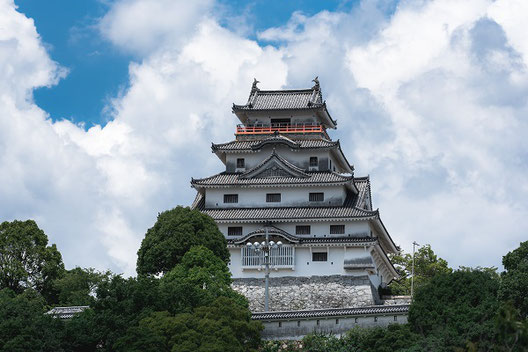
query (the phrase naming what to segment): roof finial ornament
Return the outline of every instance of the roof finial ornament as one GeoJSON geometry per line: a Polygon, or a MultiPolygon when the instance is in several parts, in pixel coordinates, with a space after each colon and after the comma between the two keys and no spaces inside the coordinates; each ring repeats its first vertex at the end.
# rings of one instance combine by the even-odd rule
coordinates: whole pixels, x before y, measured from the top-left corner
{"type": "Polygon", "coordinates": [[[255,77],[253,82],[251,91],[253,92],[259,90],[259,88],[257,86],[258,83],[260,83],[260,81],[258,81],[255,77]]]}
{"type": "Polygon", "coordinates": [[[311,88],[314,89],[319,90],[320,86],[318,78],[318,76],[317,76],[311,81],[315,83],[313,87],[311,88]]]}

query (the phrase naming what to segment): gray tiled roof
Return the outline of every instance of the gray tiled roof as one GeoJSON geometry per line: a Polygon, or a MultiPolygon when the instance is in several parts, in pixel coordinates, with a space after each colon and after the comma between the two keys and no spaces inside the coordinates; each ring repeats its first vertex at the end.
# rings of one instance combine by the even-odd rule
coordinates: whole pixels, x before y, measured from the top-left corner
{"type": "Polygon", "coordinates": [[[240,186],[263,185],[272,185],[276,186],[281,185],[290,185],[297,184],[310,185],[333,184],[342,184],[353,180],[353,176],[342,175],[334,172],[306,172],[310,176],[306,178],[294,177],[282,177],[260,178],[240,178],[240,173],[229,173],[223,172],[207,178],[199,179],[193,179],[190,184],[197,186],[240,186]]]}
{"type": "Polygon", "coordinates": [[[298,319],[318,317],[334,317],[357,316],[367,315],[388,314],[406,314],[409,310],[410,305],[392,305],[384,306],[381,305],[377,306],[372,306],[352,308],[336,308],[316,310],[285,311],[269,312],[260,312],[252,314],[252,320],[265,320],[298,319]]]}
{"type": "Polygon", "coordinates": [[[319,108],[324,105],[320,91],[312,89],[294,90],[276,90],[266,91],[257,89],[252,92],[246,105],[233,105],[233,110],[274,110],[297,109],[310,109],[319,108]]]}
{"type": "Polygon", "coordinates": [[[378,217],[378,211],[369,211],[354,207],[278,207],[276,208],[247,208],[215,209],[206,209],[202,210],[203,213],[210,216],[216,221],[276,221],[292,219],[336,219],[351,218],[366,219],[378,217]]]}
{"type": "MultiPolygon", "coordinates": [[[[260,140],[240,141],[237,140],[226,143],[218,144],[212,144],[212,151],[252,151],[254,147],[260,144],[266,140],[260,140]]],[[[294,142],[299,144],[299,149],[308,149],[331,148],[336,147],[340,141],[333,141],[325,139],[316,139],[314,140],[294,140],[294,142]]],[[[271,137],[270,140],[271,140],[277,137],[271,137]]]]}

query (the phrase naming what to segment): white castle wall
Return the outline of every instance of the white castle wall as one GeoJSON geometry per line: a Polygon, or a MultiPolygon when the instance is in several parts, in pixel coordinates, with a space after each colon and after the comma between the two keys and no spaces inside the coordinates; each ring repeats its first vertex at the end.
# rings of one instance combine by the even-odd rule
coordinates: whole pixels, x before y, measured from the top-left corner
{"type": "MultiPolygon", "coordinates": [[[[278,154],[289,162],[303,169],[308,170],[310,157],[318,157],[319,161],[319,171],[323,171],[328,170],[329,164],[329,160],[332,160],[332,165],[335,166],[336,164],[335,160],[329,150],[293,150],[284,145],[276,145],[275,149],[278,154]]],[[[226,171],[231,172],[235,172],[237,158],[244,158],[246,170],[248,170],[256,166],[266,159],[272,154],[273,146],[269,145],[264,147],[258,151],[253,153],[228,153],[226,156],[226,171]]]]}
{"type": "Polygon", "coordinates": [[[205,196],[205,204],[207,208],[235,208],[248,207],[248,208],[261,207],[324,206],[338,206],[342,205],[345,199],[346,195],[344,186],[328,186],[324,187],[277,187],[245,188],[236,187],[228,188],[214,188],[206,189],[205,196]],[[320,192],[324,193],[324,202],[309,202],[309,192],[320,192]],[[266,203],[266,193],[281,193],[281,202],[273,203],[266,203]],[[224,203],[224,194],[238,194],[238,203],[224,203]]]}
{"type": "MultiPolygon", "coordinates": [[[[367,257],[371,256],[368,248],[362,247],[347,247],[345,252],[345,247],[335,247],[323,245],[308,247],[304,246],[295,248],[294,268],[284,268],[273,270],[271,275],[277,277],[287,276],[298,277],[304,277],[328,275],[349,275],[353,276],[362,275],[368,275],[365,269],[354,270],[345,270],[344,265],[345,259],[354,259],[367,257]],[[319,252],[322,251],[328,251],[328,260],[325,262],[317,262],[312,261],[312,252],[319,252]]],[[[250,278],[255,277],[264,278],[264,273],[263,268],[242,269],[242,261],[241,248],[230,248],[231,259],[229,266],[233,278],[250,278]]],[[[375,275],[371,275],[371,280],[376,287],[380,284],[379,278],[375,275]]]]}
{"type": "MultiPolygon", "coordinates": [[[[311,231],[310,235],[297,235],[300,237],[340,237],[344,235],[330,235],[330,225],[345,225],[345,235],[352,234],[352,235],[369,234],[371,230],[368,221],[351,221],[347,222],[339,221],[325,221],[323,222],[320,221],[316,222],[287,222],[274,224],[276,227],[289,233],[295,235],[297,225],[311,225],[311,231]]],[[[249,224],[231,223],[221,223],[217,225],[221,231],[226,237],[228,232],[228,227],[233,226],[242,226],[243,235],[247,234],[263,227],[263,224],[247,223],[249,224]]]]}

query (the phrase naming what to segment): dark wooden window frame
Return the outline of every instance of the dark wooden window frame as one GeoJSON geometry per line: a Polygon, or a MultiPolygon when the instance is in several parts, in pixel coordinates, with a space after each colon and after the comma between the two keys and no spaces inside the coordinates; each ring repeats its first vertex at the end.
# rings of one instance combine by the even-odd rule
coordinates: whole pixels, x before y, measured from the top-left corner
{"type": "Polygon", "coordinates": [[[345,225],[330,225],[330,234],[344,234],[345,232],[345,225]]]}
{"type": "Polygon", "coordinates": [[[266,202],[271,203],[277,203],[281,202],[281,193],[267,193],[266,196],[266,202]]]}
{"type": "Polygon", "coordinates": [[[323,202],[324,200],[324,193],[322,192],[315,192],[313,193],[309,193],[309,201],[312,202],[323,202]]]}
{"type": "Polygon", "coordinates": [[[238,194],[224,194],[224,203],[238,203],[238,194]]]}
{"type": "Polygon", "coordinates": [[[309,225],[297,225],[296,228],[296,235],[310,235],[311,233],[311,226],[309,225]]]}

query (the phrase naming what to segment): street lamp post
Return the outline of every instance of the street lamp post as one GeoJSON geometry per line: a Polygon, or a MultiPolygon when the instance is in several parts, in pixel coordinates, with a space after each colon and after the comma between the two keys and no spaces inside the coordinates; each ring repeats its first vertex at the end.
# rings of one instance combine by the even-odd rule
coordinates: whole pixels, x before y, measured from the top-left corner
{"type": "MultiPolygon", "coordinates": [[[[272,248],[278,248],[282,246],[281,240],[276,243],[273,241],[269,241],[269,235],[267,227],[265,230],[265,240],[261,243],[256,242],[252,243],[249,242],[246,244],[248,248],[253,249],[257,252],[257,254],[263,253],[264,259],[264,263],[265,271],[265,312],[269,311],[269,278],[271,262],[271,258],[270,254],[272,248]]],[[[259,259],[260,261],[260,254],[259,259]]]]}
{"type": "Polygon", "coordinates": [[[417,246],[421,246],[415,241],[413,241],[413,249],[412,262],[412,266],[411,285],[411,300],[413,299],[414,287],[414,276],[415,258],[415,247],[417,246]]]}

